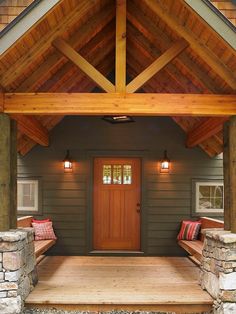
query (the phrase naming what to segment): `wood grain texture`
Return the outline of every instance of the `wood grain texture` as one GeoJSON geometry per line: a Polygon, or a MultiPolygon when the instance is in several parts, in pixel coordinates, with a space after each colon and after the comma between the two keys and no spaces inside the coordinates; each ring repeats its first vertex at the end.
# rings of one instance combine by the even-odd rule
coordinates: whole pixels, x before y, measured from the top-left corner
{"type": "Polygon", "coordinates": [[[187,42],[182,40],[174,44],[156,60],[142,72],[136,77],[127,85],[126,90],[127,93],[131,93],[136,91],[158,72],[162,69],[181,53],[183,50],[187,48],[188,44],[187,42]]]}
{"type": "Polygon", "coordinates": [[[201,42],[198,37],[193,34],[189,32],[189,30],[180,24],[176,18],[171,15],[164,9],[156,3],[151,0],[144,0],[144,1],[154,13],[158,15],[169,27],[173,29],[177,32],[179,36],[183,37],[190,45],[194,50],[203,60],[207,62],[210,67],[221,77],[225,80],[225,81],[232,89],[236,90],[236,78],[232,72],[223,64],[219,58],[203,44],[201,42]]]}
{"type": "Polygon", "coordinates": [[[111,93],[116,91],[115,90],[115,86],[105,77],[92,65],[61,38],[58,38],[53,41],[54,48],[55,47],[65,56],[70,60],[77,66],[91,79],[96,83],[104,90],[111,93]]]}
{"type": "Polygon", "coordinates": [[[234,95],[224,95],[168,94],[151,94],[145,93],[137,94],[128,94],[122,95],[110,93],[105,94],[101,93],[67,93],[6,93],[4,103],[4,112],[10,114],[61,114],[68,115],[72,114],[89,115],[112,114],[149,115],[166,116],[170,115],[215,116],[227,116],[236,114],[236,99],[234,95]]]}
{"type": "Polygon", "coordinates": [[[36,306],[54,304],[62,307],[67,305],[76,307],[82,306],[87,309],[92,308],[106,309],[110,307],[114,308],[151,309],[154,311],[158,309],[166,310],[172,307],[183,309],[188,313],[188,307],[192,310],[199,308],[206,309],[210,309],[212,305],[213,300],[206,292],[202,290],[198,283],[198,268],[186,258],[147,258],[149,257],[141,258],[128,257],[124,258],[112,257],[67,257],[58,256],[54,257],[47,257],[40,263],[38,268],[39,276],[39,282],[35,288],[30,294],[26,300],[26,305],[36,306]],[[140,274],[142,274],[142,285],[140,285],[140,274]],[[186,291],[188,291],[188,298],[186,298],[186,291]]]}
{"type": "Polygon", "coordinates": [[[230,200],[231,202],[230,193],[230,175],[231,177],[230,168],[230,158],[229,153],[230,155],[229,140],[229,123],[228,121],[224,123],[223,142],[223,160],[224,180],[224,229],[227,230],[231,230],[231,211],[230,200]]]}
{"type": "Polygon", "coordinates": [[[223,130],[223,125],[228,119],[228,117],[224,117],[220,118],[209,118],[206,120],[200,123],[197,127],[192,130],[187,134],[186,145],[189,148],[193,147],[199,144],[208,139],[214,135],[218,133],[223,130]]]}
{"type": "Polygon", "coordinates": [[[94,180],[93,189],[94,193],[93,200],[93,237],[94,245],[93,249],[98,250],[121,250],[140,251],[140,209],[141,195],[140,183],[141,168],[140,159],[134,158],[116,158],[95,158],[94,163],[94,180]],[[103,165],[121,165],[121,179],[123,183],[123,165],[131,165],[131,184],[103,184],[103,165]]]}
{"type": "Polygon", "coordinates": [[[15,189],[11,190],[15,181],[17,179],[13,177],[16,171],[15,166],[17,166],[13,164],[13,159],[16,154],[14,151],[14,147],[11,147],[15,142],[14,138],[16,134],[12,134],[12,130],[11,123],[9,116],[4,114],[0,114],[0,187],[1,185],[0,194],[1,203],[0,210],[0,231],[5,231],[9,230],[14,223],[11,222],[11,210],[13,215],[12,219],[14,220],[16,216],[14,212],[17,208],[11,208],[12,205],[15,205],[13,198],[16,196],[12,192],[16,191],[15,189]],[[11,157],[11,153],[13,154],[11,157]]]}
{"type": "Polygon", "coordinates": [[[24,134],[37,143],[43,146],[48,146],[49,144],[49,134],[47,129],[43,126],[39,120],[38,120],[33,116],[13,115],[11,115],[11,118],[17,121],[17,126],[19,131],[24,134]]]}
{"type": "Polygon", "coordinates": [[[126,0],[116,0],[116,43],[115,72],[116,92],[125,93],[126,87],[126,0]]]}
{"type": "Polygon", "coordinates": [[[236,188],[236,137],[236,116],[234,116],[230,118],[229,125],[229,163],[230,183],[230,213],[231,231],[232,233],[236,233],[236,192],[235,194],[236,188]]]}

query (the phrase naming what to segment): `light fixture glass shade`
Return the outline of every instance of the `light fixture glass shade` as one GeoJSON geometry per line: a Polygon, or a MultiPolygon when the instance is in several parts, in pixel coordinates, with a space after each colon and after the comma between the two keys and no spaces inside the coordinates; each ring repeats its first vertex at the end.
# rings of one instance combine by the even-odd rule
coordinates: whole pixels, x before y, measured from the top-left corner
{"type": "Polygon", "coordinates": [[[170,160],[167,155],[167,150],[164,151],[164,156],[162,160],[161,159],[161,163],[160,172],[163,173],[168,173],[170,169],[170,160]]]}
{"type": "Polygon", "coordinates": [[[69,151],[68,149],[65,157],[63,161],[64,165],[64,171],[67,172],[72,172],[73,168],[72,166],[72,162],[69,152],[69,151]]]}

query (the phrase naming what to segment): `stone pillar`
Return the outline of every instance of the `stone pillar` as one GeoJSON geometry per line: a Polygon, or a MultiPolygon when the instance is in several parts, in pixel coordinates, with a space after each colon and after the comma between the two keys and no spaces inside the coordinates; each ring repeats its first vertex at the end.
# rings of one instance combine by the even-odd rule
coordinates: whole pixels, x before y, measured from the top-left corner
{"type": "Polygon", "coordinates": [[[21,229],[12,230],[4,232],[0,232],[0,313],[5,314],[14,314],[21,313],[24,303],[24,301],[37,282],[36,261],[34,251],[34,233],[32,228],[23,228],[21,229]]]}
{"type": "Polygon", "coordinates": [[[206,231],[204,243],[203,256],[202,258],[200,279],[202,288],[208,291],[209,294],[215,299],[214,304],[214,314],[236,314],[236,234],[232,233],[229,231],[215,231],[206,231]]]}

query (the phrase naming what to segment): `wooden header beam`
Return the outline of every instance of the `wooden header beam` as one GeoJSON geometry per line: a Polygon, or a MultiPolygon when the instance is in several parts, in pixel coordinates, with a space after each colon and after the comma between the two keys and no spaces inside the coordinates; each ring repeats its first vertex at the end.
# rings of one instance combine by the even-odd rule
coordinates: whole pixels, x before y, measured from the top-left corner
{"type": "Polygon", "coordinates": [[[6,93],[4,99],[4,112],[10,114],[17,114],[68,115],[82,115],[127,114],[139,116],[174,116],[178,115],[197,116],[227,116],[236,115],[236,95],[188,94],[176,94],[142,93],[127,94],[99,93],[6,93]]]}
{"type": "Polygon", "coordinates": [[[126,87],[126,0],[116,0],[116,60],[115,78],[116,86],[116,92],[118,92],[125,93],[126,87]]]}

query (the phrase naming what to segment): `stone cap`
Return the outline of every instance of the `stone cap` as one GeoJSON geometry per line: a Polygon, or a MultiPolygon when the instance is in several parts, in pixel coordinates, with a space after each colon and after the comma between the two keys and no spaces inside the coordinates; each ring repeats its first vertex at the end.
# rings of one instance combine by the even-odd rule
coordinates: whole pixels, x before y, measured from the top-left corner
{"type": "Polygon", "coordinates": [[[12,229],[8,231],[2,232],[0,232],[0,242],[15,242],[20,241],[26,239],[29,234],[34,234],[34,232],[33,228],[20,228],[18,229],[12,229]]]}
{"type": "Polygon", "coordinates": [[[205,229],[205,236],[208,238],[214,239],[219,241],[225,244],[236,243],[236,233],[231,233],[231,231],[229,231],[221,229],[215,230],[217,229],[205,229]]]}

